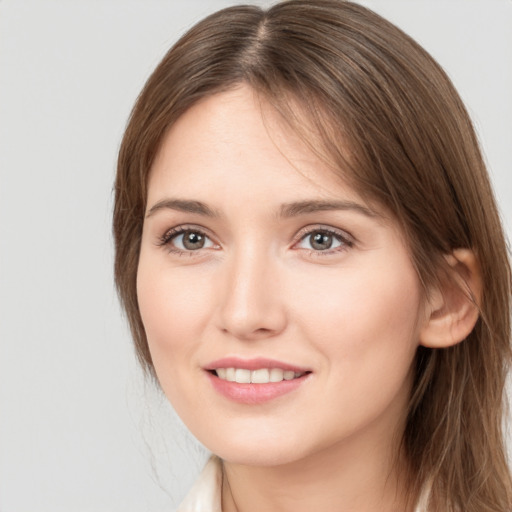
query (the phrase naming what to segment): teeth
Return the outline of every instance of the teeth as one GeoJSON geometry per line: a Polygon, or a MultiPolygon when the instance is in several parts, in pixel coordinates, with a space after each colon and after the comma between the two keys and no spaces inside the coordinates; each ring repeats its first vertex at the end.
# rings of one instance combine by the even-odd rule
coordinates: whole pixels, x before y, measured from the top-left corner
{"type": "Polygon", "coordinates": [[[284,380],[290,380],[301,377],[304,373],[276,368],[269,369],[265,368],[254,370],[235,368],[219,368],[215,370],[218,377],[223,380],[245,384],[251,383],[264,384],[274,382],[280,382],[284,380]]]}
{"type": "Polygon", "coordinates": [[[232,382],[236,381],[235,380],[235,368],[227,368],[226,371],[226,380],[232,382]]]}
{"type": "Polygon", "coordinates": [[[259,370],[252,371],[251,374],[251,383],[268,383],[269,381],[269,370],[267,369],[257,369],[259,370]]]}
{"type": "Polygon", "coordinates": [[[238,383],[250,383],[251,381],[251,372],[250,370],[242,369],[236,369],[235,372],[235,381],[238,383]]]}
{"type": "Polygon", "coordinates": [[[269,378],[270,382],[279,382],[283,380],[284,376],[284,372],[282,369],[274,368],[270,370],[270,373],[269,378]]]}

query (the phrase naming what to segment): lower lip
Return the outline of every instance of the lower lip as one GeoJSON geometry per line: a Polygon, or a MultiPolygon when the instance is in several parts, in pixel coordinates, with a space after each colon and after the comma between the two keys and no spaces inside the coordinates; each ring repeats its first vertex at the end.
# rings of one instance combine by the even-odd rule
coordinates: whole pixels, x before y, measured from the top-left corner
{"type": "Polygon", "coordinates": [[[214,373],[206,372],[215,390],[225,397],[235,402],[252,405],[264,403],[289,393],[297,389],[308,380],[309,373],[297,378],[290,380],[285,380],[278,382],[262,384],[243,384],[220,379],[214,373]]]}

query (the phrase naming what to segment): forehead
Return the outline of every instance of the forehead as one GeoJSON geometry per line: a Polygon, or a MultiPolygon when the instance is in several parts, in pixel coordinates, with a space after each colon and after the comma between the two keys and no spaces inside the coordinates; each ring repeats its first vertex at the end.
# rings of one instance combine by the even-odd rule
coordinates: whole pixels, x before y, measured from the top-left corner
{"type": "Polygon", "coordinates": [[[283,201],[287,198],[297,200],[315,198],[324,200],[337,199],[361,199],[342,178],[343,171],[334,173],[284,121],[269,104],[247,86],[240,86],[235,89],[207,97],[194,105],[174,123],[164,138],[150,172],[148,204],[167,190],[174,195],[191,194],[202,200],[234,202],[242,196],[273,198],[283,201]]]}

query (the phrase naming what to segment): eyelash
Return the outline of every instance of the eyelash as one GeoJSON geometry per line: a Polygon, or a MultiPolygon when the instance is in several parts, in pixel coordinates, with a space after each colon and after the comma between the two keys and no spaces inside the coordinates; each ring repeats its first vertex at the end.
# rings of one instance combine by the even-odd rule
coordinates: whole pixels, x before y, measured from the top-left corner
{"type": "Polygon", "coordinates": [[[348,233],[323,226],[316,226],[312,227],[306,227],[298,233],[296,242],[294,242],[294,246],[298,245],[301,242],[311,236],[318,233],[331,236],[341,244],[336,247],[323,250],[305,249],[310,255],[317,257],[323,257],[343,252],[354,246],[354,240],[348,233]]]}
{"type": "MultiPolygon", "coordinates": [[[[316,257],[322,257],[342,252],[354,246],[353,238],[349,234],[345,232],[322,226],[305,227],[297,234],[296,239],[293,244],[294,247],[314,234],[320,233],[331,236],[341,244],[335,248],[322,250],[308,249],[302,249],[316,257]]],[[[209,240],[212,240],[203,229],[190,226],[178,226],[167,231],[159,238],[158,245],[165,248],[171,253],[182,256],[187,255],[192,257],[197,255],[202,248],[195,250],[183,250],[175,247],[172,243],[177,237],[186,233],[196,233],[203,236],[209,240]]]]}
{"type": "Polygon", "coordinates": [[[178,226],[167,231],[161,236],[158,242],[158,246],[164,247],[171,253],[181,256],[187,255],[192,257],[196,255],[201,250],[183,250],[176,247],[172,244],[172,241],[177,238],[177,237],[186,233],[196,233],[201,235],[209,240],[212,240],[206,233],[203,229],[191,226],[178,226]]]}

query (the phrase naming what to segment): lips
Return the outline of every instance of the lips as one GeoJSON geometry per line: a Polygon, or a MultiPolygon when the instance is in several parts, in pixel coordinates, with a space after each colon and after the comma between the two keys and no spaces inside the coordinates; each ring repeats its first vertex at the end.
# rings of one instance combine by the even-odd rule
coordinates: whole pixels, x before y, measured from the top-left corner
{"type": "Polygon", "coordinates": [[[307,381],[312,372],[308,369],[273,360],[260,358],[248,360],[244,360],[237,358],[226,358],[210,363],[205,369],[214,389],[223,396],[235,402],[247,404],[260,404],[294,391],[307,381]]]}

